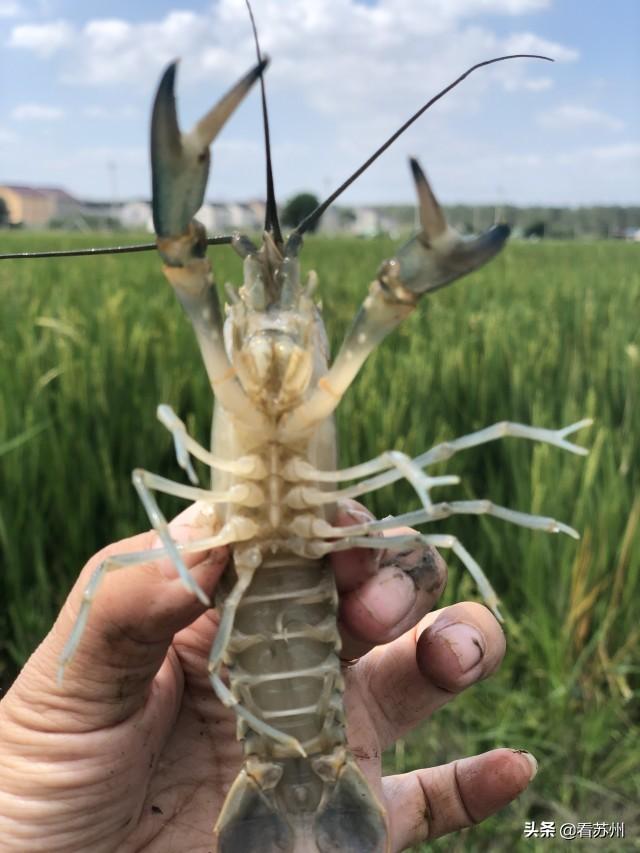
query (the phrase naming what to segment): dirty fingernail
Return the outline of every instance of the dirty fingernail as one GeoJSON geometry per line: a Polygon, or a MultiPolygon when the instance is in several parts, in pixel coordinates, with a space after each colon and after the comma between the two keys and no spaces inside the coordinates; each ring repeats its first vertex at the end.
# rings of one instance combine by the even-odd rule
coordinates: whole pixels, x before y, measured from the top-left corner
{"type": "Polygon", "coordinates": [[[484,639],[478,630],[473,626],[463,623],[455,623],[444,626],[434,632],[436,636],[444,640],[446,644],[457,660],[462,673],[466,673],[473,669],[483,658],[485,651],[484,639]]]}

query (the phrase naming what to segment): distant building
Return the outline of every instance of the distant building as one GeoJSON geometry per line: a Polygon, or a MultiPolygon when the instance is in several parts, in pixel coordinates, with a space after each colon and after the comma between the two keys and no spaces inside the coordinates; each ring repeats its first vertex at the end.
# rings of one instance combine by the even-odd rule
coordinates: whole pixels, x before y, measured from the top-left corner
{"type": "Polygon", "coordinates": [[[203,225],[209,235],[225,233],[231,230],[231,218],[226,205],[209,203],[205,202],[195,215],[195,219],[203,225]]]}
{"type": "Polygon", "coordinates": [[[382,226],[381,217],[379,212],[373,208],[360,207],[355,209],[355,219],[352,224],[350,229],[353,234],[360,236],[367,237],[374,236],[382,231],[382,226]]]}
{"type": "Polygon", "coordinates": [[[247,232],[261,230],[263,226],[262,217],[259,217],[253,207],[247,204],[237,203],[229,203],[223,206],[227,209],[229,216],[229,223],[232,229],[247,232]]]}
{"type": "Polygon", "coordinates": [[[253,202],[247,204],[237,203],[211,203],[205,202],[195,215],[196,219],[203,224],[209,235],[229,234],[236,230],[243,233],[261,230],[263,226],[264,212],[264,206],[253,202]]]}
{"type": "Polygon", "coordinates": [[[94,224],[112,225],[120,219],[120,212],[123,205],[119,202],[115,203],[108,201],[82,200],[77,213],[77,222],[70,223],[69,220],[65,220],[65,224],[73,224],[80,228],[94,224]]]}
{"type": "MultiPolygon", "coordinates": [[[[61,188],[0,184],[1,226],[6,225],[30,228],[52,227],[70,230],[86,230],[122,228],[153,233],[152,205],[146,200],[79,200],[61,188]],[[4,207],[9,215],[5,222],[4,207]]],[[[532,224],[545,223],[545,236],[564,239],[591,239],[604,237],[640,243],[640,207],[536,208],[520,208],[509,206],[504,209],[505,220],[511,225],[513,236],[532,238],[532,224]]],[[[332,206],[323,213],[319,225],[319,232],[326,235],[343,235],[367,238],[384,234],[399,240],[410,231],[415,233],[420,227],[416,206],[398,205],[332,206]]],[[[264,229],[266,204],[263,200],[251,199],[245,202],[205,202],[195,216],[204,225],[209,236],[230,235],[237,231],[254,236],[264,229]]],[[[475,233],[489,227],[497,219],[494,206],[459,205],[447,206],[445,212],[450,222],[464,234],[475,233]]]]}
{"type": "MultiPolygon", "coordinates": [[[[345,231],[350,225],[352,220],[347,220],[341,213],[337,207],[333,206],[328,208],[321,217],[318,227],[318,233],[328,235],[335,235],[345,231]]],[[[355,220],[355,213],[353,213],[353,220],[355,220]]]]}
{"type": "Polygon", "coordinates": [[[41,227],[49,225],[52,220],[57,220],[74,218],[80,213],[81,203],[65,191],[59,188],[33,187],[17,185],[0,185],[0,196],[6,204],[11,225],[21,225],[25,227],[41,227]]]}
{"type": "Polygon", "coordinates": [[[246,207],[253,213],[254,220],[257,224],[257,229],[261,231],[264,226],[266,211],[266,204],[263,200],[257,199],[256,200],[248,201],[246,207]]]}
{"type": "MultiPolygon", "coordinates": [[[[249,232],[261,229],[264,215],[264,206],[254,202],[246,204],[234,203],[213,203],[205,202],[200,209],[196,212],[195,217],[205,228],[209,235],[230,234],[234,231],[249,232]]],[[[114,214],[124,228],[135,230],[145,230],[152,233],[154,229],[153,224],[151,203],[140,200],[121,203],[114,214]]]]}
{"type": "Polygon", "coordinates": [[[154,231],[153,224],[151,204],[143,200],[124,202],[118,209],[117,215],[121,225],[125,228],[133,230],[143,230],[150,233],[154,231]]]}

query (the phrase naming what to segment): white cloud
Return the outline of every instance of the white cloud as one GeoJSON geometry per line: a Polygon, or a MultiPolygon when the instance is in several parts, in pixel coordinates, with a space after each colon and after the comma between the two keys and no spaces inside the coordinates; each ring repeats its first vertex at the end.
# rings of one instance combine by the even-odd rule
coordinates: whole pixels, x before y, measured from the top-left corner
{"type": "Polygon", "coordinates": [[[577,104],[562,104],[538,116],[539,123],[548,127],[573,129],[592,128],[600,128],[613,131],[618,131],[624,128],[624,122],[617,118],[599,110],[577,104]]]}
{"type": "Polygon", "coordinates": [[[65,75],[66,82],[84,85],[116,84],[126,82],[147,84],[151,75],[156,76],[158,68],[181,55],[199,64],[206,44],[210,42],[210,21],[201,15],[186,11],[174,11],[159,21],[133,24],[120,19],[98,19],[89,21],[79,35],[75,49],[75,62],[65,75]]]}
{"type": "Polygon", "coordinates": [[[24,103],[14,108],[11,113],[11,117],[15,120],[20,121],[30,120],[41,121],[54,121],[59,120],[64,117],[64,111],[59,108],[48,105],[33,103],[24,103]]]}
{"type": "MultiPolygon", "coordinates": [[[[273,58],[267,76],[274,134],[274,161],[283,197],[302,185],[321,192],[336,184],[436,91],[450,83],[473,63],[513,52],[548,51],[564,60],[577,56],[574,50],[527,33],[509,32],[516,15],[544,8],[547,0],[380,0],[372,6],[353,0],[256,0],[254,5],[263,50],[273,58]],[[281,153],[283,140],[300,145],[300,156],[290,158],[281,153]],[[493,14],[503,14],[501,33],[493,28],[493,14]]],[[[48,49],[53,73],[67,85],[109,90],[105,96],[96,93],[85,115],[97,121],[107,110],[116,121],[118,97],[138,102],[129,126],[143,139],[149,99],[164,66],[177,57],[183,57],[176,87],[181,124],[187,126],[255,61],[254,45],[244,3],[233,0],[219,0],[202,11],[174,11],[151,20],[129,20],[118,17],[95,18],[78,25],[59,21],[51,32],[55,49],[47,40],[48,28],[15,29],[10,43],[42,56],[48,49]]],[[[482,114],[490,96],[496,102],[496,85],[508,92],[520,91],[533,98],[550,86],[552,75],[548,62],[516,60],[481,69],[440,102],[402,143],[394,161],[397,166],[373,170],[356,186],[355,193],[388,200],[412,191],[404,160],[406,153],[427,153],[425,132],[428,128],[428,162],[439,168],[447,160],[437,152],[450,151],[461,131],[451,129],[457,122],[485,122],[482,114]]],[[[260,153],[240,166],[218,145],[215,157],[220,156],[210,191],[236,197],[262,186],[260,153]]],[[[252,119],[240,120],[243,138],[260,139],[259,117],[254,93],[252,119]]],[[[237,142],[236,124],[226,132],[237,142]]],[[[469,150],[459,151],[457,157],[470,157],[469,150]]]]}
{"type": "Polygon", "coordinates": [[[84,29],[84,35],[89,41],[89,49],[105,52],[120,50],[128,44],[135,27],[122,19],[97,19],[88,22],[84,29]]]}
{"type": "Polygon", "coordinates": [[[494,72],[496,77],[500,79],[505,90],[509,92],[526,91],[535,93],[545,91],[553,87],[553,79],[546,77],[527,77],[524,72],[523,68],[515,64],[516,60],[513,64],[509,63],[498,69],[494,72]]]}
{"type": "Polygon", "coordinates": [[[524,54],[522,53],[546,56],[558,62],[570,62],[579,59],[579,52],[574,49],[553,41],[538,36],[530,32],[514,33],[505,39],[505,46],[509,53],[524,54]]]}
{"type": "Polygon", "coordinates": [[[148,158],[148,151],[146,146],[133,146],[105,146],[83,147],[77,150],[74,154],[74,159],[79,160],[93,164],[97,163],[101,165],[111,162],[122,164],[146,165],[148,158]]]}
{"type": "MultiPolygon", "coordinates": [[[[490,23],[492,14],[515,16],[547,8],[551,0],[380,0],[372,7],[353,0],[290,0],[286,5],[276,0],[264,0],[255,8],[263,47],[274,59],[269,74],[272,88],[281,84],[289,89],[303,89],[307,99],[340,101],[335,94],[370,96],[372,89],[387,91],[386,103],[393,102],[394,91],[389,91],[388,79],[394,80],[393,90],[424,93],[455,78],[465,66],[499,53],[549,53],[562,62],[577,58],[577,51],[526,32],[501,37],[478,23],[481,18],[490,23]]],[[[155,21],[131,22],[116,18],[92,19],[80,29],[65,21],[15,27],[8,43],[46,57],[66,49],[65,82],[81,85],[127,84],[148,87],[157,77],[160,68],[178,55],[185,58],[184,79],[210,78],[215,73],[223,86],[242,73],[253,58],[253,46],[245,6],[236,0],[220,0],[206,12],[173,11],[155,21]]],[[[539,91],[548,86],[547,78],[529,78],[531,63],[493,75],[507,87],[539,91]]]]}
{"type": "Polygon", "coordinates": [[[63,20],[58,20],[47,24],[29,25],[20,25],[13,28],[10,34],[8,43],[9,47],[30,50],[38,56],[45,59],[62,50],[71,46],[74,39],[74,29],[69,23],[63,20]]]}
{"type": "Polygon", "coordinates": [[[509,14],[514,15],[527,14],[548,8],[551,4],[551,0],[467,0],[463,3],[458,0],[450,3],[454,6],[466,5],[480,12],[488,12],[509,14]]]}
{"type": "Polygon", "coordinates": [[[138,113],[132,105],[123,105],[117,108],[108,108],[98,105],[92,105],[84,108],[82,112],[84,116],[91,119],[106,120],[134,118],[138,113]]]}
{"type": "Polygon", "coordinates": [[[539,78],[534,78],[524,81],[524,88],[530,91],[537,92],[548,90],[553,87],[553,80],[548,77],[543,77],[539,78]]]}
{"type": "MultiPolygon", "coordinates": [[[[273,129],[275,166],[281,197],[303,187],[328,193],[417,107],[471,65],[494,56],[518,52],[550,54],[560,62],[574,62],[579,55],[572,45],[539,37],[529,17],[524,23],[517,16],[547,9],[552,0],[379,0],[372,6],[356,0],[255,0],[254,6],[263,50],[273,58],[267,76],[273,129]],[[284,145],[297,146],[295,155],[285,152],[284,145]]],[[[146,21],[129,14],[14,28],[9,44],[47,59],[55,82],[94,89],[67,93],[76,115],[98,120],[113,119],[113,131],[93,138],[130,144],[146,138],[148,105],[163,65],[181,55],[177,95],[181,123],[187,126],[254,62],[255,53],[246,10],[241,0],[206,1],[195,11],[154,12],[152,3],[145,6],[146,21]],[[126,127],[117,129],[120,104],[136,104],[126,127]]],[[[520,59],[481,69],[435,107],[413,136],[409,133],[380,168],[372,170],[354,189],[355,196],[372,200],[410,199],[412,191],[404,154],[422,154],[437,186],[462,198],[491,196],[506,164],[510,170],[503,185],[518,187],[518,175],[527,173],[536,191],[543,191],[536,177],[548,161],[547,152],[508,159],[510,143],[503,142],[497,110],[516,110],[519,120],[508,134],[518,148],[518,132],[533,150],[545,135],[532,119],[536,111],[529,105],[552,87],[556,75],[551,63],[520,59]],[[477,168],[493,151],[494,157],[485,170],[477,168]]],[[[210,194],[236,198],[259,192],[263,182],[263,159],[256,93],[251,103],[217,145],[210,194]]],[[[147,152],[143,149],[120,150],[87,149],[79,154],[81,163],[95,162],[117,161],[137,192],[147,191],[147,152]]],[[[101,170],[73,169],[63,151],[57,175],[69,172],[68,185],[92,185],[101,170]]]]}
{"type": "Polygon", "coordinates": [[[0,18],[9,18],[18,17],[24,13],[23,6],[14,0],[0,0],[0,18]]]}
{"type": "Polygon", "coordinates": [[[555,193],[560,203],[571,204],[618,203],[636,205],[640,178],[640,143],[629,141],[612,145],[580,146],[563,150],[546,158],[543,174],[538,173],[537,177],[548,196],[555,193]]]}
{"type": "Polygon", "coordinates": [[[515,15],[518,14],[527,14],[549,8],[551,5],[551,0],[504,0],[503,4],[505,12],[515,15]]]}
{"type": "MultiPolygon", "coordinates": [[[[630,165],[636,167],[640,165],[640,143],[632,142],[616,143],[618,144],[589,146],[579,145],[575,147],[566,148],[546,155],[544,159],[546,163],[554,164],[565,168],[569,167],[579,169],[585,174],[584,170],[595,166],[596,162],[608,161],[611,166],[620,165],[621,167],[630,165]]],[[[640,172],[637,172],[636,185],[640,177],[640,172]]]]}
{"type": "Polygon", "coordinates": [[[502,158],[502,162],[506,163],[509,166],[514,166],[520,169],[524,167],[528,169],[540,169],[544,164],[544,159],[540,154],[528,153],[526,154],[512,154],[502,158]]]}
{"type": "MultiPolygon", "coordinates": [[[[589,149],[589,154],[598,160],[615,161],[621,162],[624,161],[636,161],[640,166],[640,143],[622,143],[617,145],[599,146],[589,149]]],[[[640,172],[637,177],[640,179],[640,172]]]]}
{"type": "Polygon", "coordinates": [[[553,147],[540,151],[532,150],[525,141],[522,149],[501,153],[493,151],[452,162],[442,170],[437,183],[436,190],[442,176],[449,179],[449,198],[487,203],[500,199],[503,203],[536,204],[565,206],[618,203],[633,205],[637,203],[637,189],[640,177],[640,143],[630,142],[608,146],[585,146],[567,147],[557,152],[553,147]],[[478,174],[488,176],[489,180],[482,190],[478,180],[478,174]]]}
{"type": "Polygon", "coordinates": [[[434,21],[439,20],[457,21],[467,18],[491,15],[508,15],[515,16],[534,13],[548,8],[551,4],[551,0],[423,0],[419,2],[396,0],[392,3],[387,0],[380,0],[379,5],[392,12],[394,9],[406,10],[417,22],[419,14],[434,21]]]}
{"type": "Polygon", "coordinates": [[[83,115],[88,118],[95,119],[107,119],[111,114],[110,110],[101,106],[93,105],[84,108],[83,115]]]}
{"type": "Polygon", "coordinates": [[[2,145],[10,143],[16,140],[17,138],[16,134],[12,131],[0,127],[0,144],[2,145]]]}

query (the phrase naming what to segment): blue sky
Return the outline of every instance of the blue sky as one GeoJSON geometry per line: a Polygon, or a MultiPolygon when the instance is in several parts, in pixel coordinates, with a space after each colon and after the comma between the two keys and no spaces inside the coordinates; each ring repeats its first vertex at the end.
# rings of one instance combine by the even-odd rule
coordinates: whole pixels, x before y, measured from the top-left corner
{"type": "MultiPolygon", "coordinates": [[[[553,55],[555,62],[515,61],[480,71],[428,113],[347,192],[344,204],[412,202],[413,191],[406,161],[409,154],[418,156],[444,202],[543,204],[640,203],[640,2],[634,0],[385,0],[253,0],[263,47],[273,60],[267,73],[277,191],[281,200],[302,189],[325,195],[352,171],[419,105],[474,62],[512,51],[553,55]]],[[[181,121],[189,126],[253,63],[254,55],[244,0],[208,2],[57,0],[0,0],[0,182],[60,186],[83,198],[148,197],[150,182],[147,151],[150,104],[163,67],[176,56],[182,57],[176,89],[181,121]]],[[[255,91],[232,118],[214,148],[214,163],[207,196],[212,200],[251,199],[264,195],[264,163],[258,97],[255,91]]]]}

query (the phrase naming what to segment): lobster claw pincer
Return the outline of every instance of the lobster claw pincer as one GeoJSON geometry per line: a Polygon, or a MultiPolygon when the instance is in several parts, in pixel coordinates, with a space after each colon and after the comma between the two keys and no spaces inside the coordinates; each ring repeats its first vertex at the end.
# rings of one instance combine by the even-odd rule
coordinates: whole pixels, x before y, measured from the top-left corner
{"type": "MultiPolygon", "coordinates": [[[[207,242],[205,227],[193,218],[203,204],[211,158],[209,147],[228,119],[261,75],[268,62],[263,58],[238,82],[186,133],[181,132],[177,120],[174,87],[177,62],[170,64],[162,76],[154,101],[151,126],[152,205],[158,250],[165,264],[164,273],[193,325],[210,381],[221,404],[239,417],[249,417],[249,402],[232,369],[223,342],[223,320],[210,263],[206,256],[207,242]]],[[[167,533],[163,543],[171,554],[171,541],[167,533]]]]}
{"type": "Polygon", "coordinates": [[[390,259],[383,262],[365,300],[360,308],[328,373],[310,400],[284,418],[281,425],[282,432],[291,434],[321,420],[332,412],[369,354],[403,319],[413,312],[422,296],[448,284],[484,265],[500,251],[511,232],[507,225],[497,225],[477,237],[465,238],[449,225],[424,173],[416,160],[411,158],[410,163],[417,189],[421,229],[390,259]]]}
{"type": "Polygon", "coordinates": [[[210,145],[230,116],[259,77],[269,61],[266,59],[259,63],[222,97],[220,101],[187,133],[181,133],[177,120],[174,87],[177,63],[173,62],[164,72],[155,97],[151,125],[151,155],[154,228],[159,239],[182,237],[188,233],[191,220],[203,202],[210,165],[210,145]]]}
{"type": "Polygon", "coordinates": [[[509,227],[504,224],[497,225],[477,237],[465,238],[447,223],[445,216],[417,160],[411,158],[410,163],[418,195],[421,231],[399,250],[395,258],[384,263],[379,272],[379,281],[403,301],[415,301],[425,293],[442,287],[482,266],[494,257],[502,248],[510,233],[509,227]]]}

